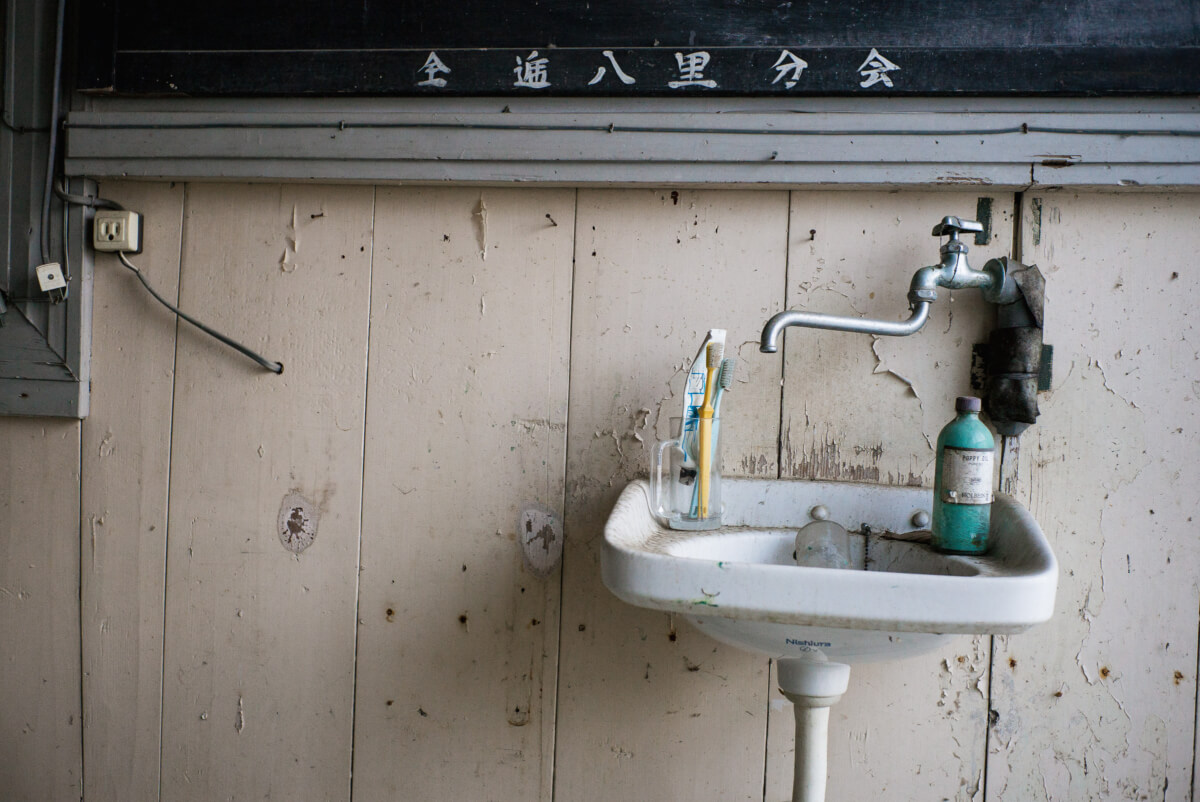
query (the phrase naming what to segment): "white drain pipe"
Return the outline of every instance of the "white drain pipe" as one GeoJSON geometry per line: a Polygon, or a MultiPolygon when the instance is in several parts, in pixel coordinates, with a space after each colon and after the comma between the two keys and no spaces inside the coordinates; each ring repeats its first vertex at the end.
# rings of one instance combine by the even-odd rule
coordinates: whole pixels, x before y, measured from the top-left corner
{"type": "Polygon", "coordinates": [[[796,725],[795,756],[792,802],[824,802],[827,780],[829,707],[839,701],[848,686],[850,667],[844,664],[798,659],[780,659],[778,663],[780,686],[785,696],[793,703],[796,725]]]}

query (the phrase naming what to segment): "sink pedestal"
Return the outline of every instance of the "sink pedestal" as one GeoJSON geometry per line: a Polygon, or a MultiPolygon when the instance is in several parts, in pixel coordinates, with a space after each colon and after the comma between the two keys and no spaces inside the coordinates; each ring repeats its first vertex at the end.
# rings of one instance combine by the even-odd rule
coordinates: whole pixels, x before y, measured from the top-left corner
{"type": "Polygon", "coordinates": [[[825,802],[827,771],[829,707],[839,701],[847,688],[850,670],[850,665],[817,660],[799,659],[779,659],[778,666],[780,689],[794,705],[796,728],[794,776],[792,802],[825,802]]]}

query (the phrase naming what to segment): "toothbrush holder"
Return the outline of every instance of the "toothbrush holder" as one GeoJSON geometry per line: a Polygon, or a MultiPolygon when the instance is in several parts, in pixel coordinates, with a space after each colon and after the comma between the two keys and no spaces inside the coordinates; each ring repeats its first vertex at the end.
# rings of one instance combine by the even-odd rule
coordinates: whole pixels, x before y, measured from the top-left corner
{"type": "MultiPolygon", "coordinates": [[[[718,528],[722,525],[720,425],[718,416],[712,419],[708,516],[701,516],[699,501],[699,462],[698,457],[699,439],[697,431],[681,431],[682,419],[672,417],[671,424],[674,438],[657,443],[651,455],[650,478],[650,510],[663,525],[676,530],[705,530],[718,528]]],[[[693,428],[698,422],[691,418],[688,425],[693,428]]]]}

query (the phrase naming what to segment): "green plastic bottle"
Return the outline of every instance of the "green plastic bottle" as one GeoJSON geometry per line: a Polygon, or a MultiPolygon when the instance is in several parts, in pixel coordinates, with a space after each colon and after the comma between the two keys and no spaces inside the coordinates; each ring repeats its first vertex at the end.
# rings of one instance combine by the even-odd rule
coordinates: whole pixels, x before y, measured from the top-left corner
{"type": "Polygon", "coordinates": [[[963,554],[981,554],[987,550],[991,506],[993,498],[994,439],[990,431],[979,419],[980,399],[973,397],[959,397],[956,401],[957,417],[943,428],[937,440],[932,527],[932,544],[939,551],[963,554]]]}

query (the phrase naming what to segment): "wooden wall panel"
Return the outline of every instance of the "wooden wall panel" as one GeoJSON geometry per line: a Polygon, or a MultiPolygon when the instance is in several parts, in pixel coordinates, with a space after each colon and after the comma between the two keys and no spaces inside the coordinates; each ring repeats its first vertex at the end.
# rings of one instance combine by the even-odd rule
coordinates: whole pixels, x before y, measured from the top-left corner
{"type": "Polygon", "coordinates": [[[348,799],[350,785],[356,594],[359,543],[373,187],[227,186],[189,186],[181,277],[181,306],[217,329],[285,364],[281,377],[267,372],[237,353],[186,327],[179,334],[170,480],[163,729],[163,796],[172,800],[236,798],[348,799]],[[285,547],[285,538],[296,548],[315,521],[315,540],[299,554],[285,547]]]}
{"type": "Polygon", "coordinates": [[[1193,765],[1200,556],[1197,496],[1200,410],[1196,309],[1200,280],[1191,258],[1200,247],[1200,198],[1190,195],[1079,195],[1051,193],[1029,197],[1023,227],[1026,261],[1038,263],[1047,280],[1046,340],[1055,346],[1054,391],[1043,396],[1039,423],[1021,438],[1018,480],[1021,495],[1051,540],[1061,567],[1056,617],[1050,623],[1024,635],[998,640],[992,696],[997,715],[990,741],[989,800],[1189,799],[1193,765]]]}
{"type": "MultiPolygon", "coordinates": [[[[81,555],[85,796],[89,800],[154,800],[159,794],[160,744],[168,486],[176,327],[176,317],[156,302],[115,256],[100,254],[96,258],[91,397],[91,414],[82,424],[81,555]]],[[[170,300],[177,299],[184,184],[104,184],[102,194],[144,214],[144,252],[132,259],[157,291],[170,300]]]]}
{"type": "MultiPolygon", "coordinates": [[[[975,290],[941,292],[922,331],[903,339],[792,328],[786,334],[782,475],[792,477],[932,486],[934,446],[939,429],[952,418],[954,397],[970,393],[971,346],[985,340],[994,315],[975,290]]],[[[854,666],[848,692],[831,711],[828,798],[981,799],[985,750],[988,641],[962,638],[941,651],[905,661],[854,666]]],[[[915,270],[938,261],[940,240],[929,233],[944,215],[976,217],[977,193],[834,193],[794,192],[792,200],[789,249],[788,308],[899,321],[908,316],[907,291],[915,270]]],[[[767,800],[790,799],[794,746],[791,705],[777,695],[771,706],[767,800]]],[[[1012,195],[993,195],[992,242],[978,246],[967,236],[971,266],[981,268],[988,258],[1008,254],[1012,244],[1012,195]]]]}
{"type": "MultiPolygon", "coordinates": [[[[773,802],[786,798],[791,784],[792,714],[764,660],[714,644],[680,620],[626,606],[599,582],[599,536],[617,492],[646,468],[649,448],[677,412],[684,370],[707,326],[725,325],[747,365],[725,411],[727,474],[931,483],[933,439],[965,385],[971,344],[983,339],[990,315],[972,291],[942,294],[924,331],[900,340],[790,329],[784,357],[756,353],[761,322],[785,305],[792,307],[899,319],[912,271],[938,257],[929,229],[944,213],[974,217],[976,193],[792,193],[760,192],[581,191],[561,190],[483,190],[398,188],[380,190],[375,282],[371,283],[372,188],[190,185],[181,233],[182,187],[120,183],[105,189],[148,216],[147,252],[135,260],[170,298],[183,234],[182,306],[288,365],[276,378],[182,324],[172,397],[173,321],[105,257],[97,263],[93,414],[85,423],[0,419],[0,641],[23,644],[0,655],[0,798],[33,799],[154,799],[158,794],[158,699],[162,695],[162,798],[349,798],[352,742],[355,797],[528,799],[654,799],[760,799],[773,802]],[[560,639],[559,573],[540,580],[521,563],[519,513],[533,502],[567,519],[560,639]],[[282,497],[295,489],[321,510],[316,540],[297,557],[276,535],[282,497]],[[778,464],[780,379],[785,369],[783,465],[778,464]]],[[[1062,568],[1056,619],[1025,635],[997,639],[991,677],[987,640],[962,639],[928,658],[854,668],[849,692],[831,715],[830,799],[967,799],[986,800],[1188,799],[1195,757],[1198,573],[1195,303],[1200,291],[1190,266],[1200,202],[1188,195],[1044,195],[1025,197],[1024,256],[1047,274],[1047,341],[1056,346],[1055,384],[1036,427],[1006,448],[1006,487],[1019,493],[1051,537],[1062,568]]],[[[994,193],[996,240],[970,249],[973,265],[1009,251],[1012,197],[994,193]]]]}
{"type": "Polygon", "coordinates": [[[567,550],[564,569],[563,632],[560,665],[556,800],[571,802],[596,799],[761,799],[768,677],[767,660],[717,644],[678,618],[629,606],[613,597],[600,581],[599,560],[603,524],[617,495],[629,480],[646,472],[653,442],[669,436],[669,417],[680,414],[685,375],[707,328],[728,329],[727,354],[742,357],[740,380],[723,403],[724,461],[727,475],[776,475],[780,361],[757,353],[757,341],[764,321],[783,306],[788,198],[785,193],[638,191],[580,191],[571,358],[571,406],[567,474],[567,550]]]}
{"type": "Polygon", "coordinates": [[[354,787],[355,799],[550,800],[553,757],[561,540],[566,437],[574,190],[380,189],[377,203],[366,452],[354,787]],[[527,544],[549,572],[534,572],[522,555],[527,544]],[[520,522],[527,509],[545,516],[527,530],[520,522]]]}
{"type": "Polygon", "coordinates": [[[13,802],[73,802],[80,798],[82,778],[80,679],[79,556],[79,421],[17,418],[0,418],[0,644],[0,797],[13,802]]]}

